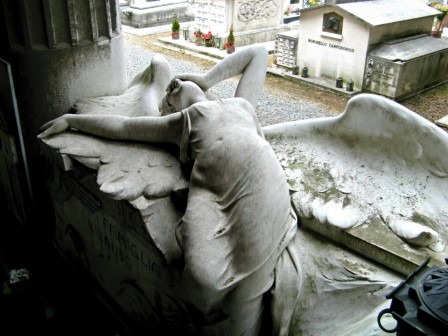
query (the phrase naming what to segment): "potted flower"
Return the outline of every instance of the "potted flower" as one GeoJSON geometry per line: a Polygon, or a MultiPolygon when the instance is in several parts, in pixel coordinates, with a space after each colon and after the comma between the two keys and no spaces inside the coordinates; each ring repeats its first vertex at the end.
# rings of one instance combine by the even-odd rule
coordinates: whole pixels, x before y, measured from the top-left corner
{"type": "Polygon", "coordinates": [[[235,42],[233,30],[233,23],[230,28],[229,34],[226,41],[225,46],[226,50],[227,48],[227,53],[230,54],[234,52],[235,50],[234,42],[235,42]]]}
{"type": "Polygon", "coordinates": [[[432,7],[441,12],[440,13],[440,14],[435,17],[435,30],[430,34],[435,37],[440,37],[443,31],[443,27],[442,25],[443,21],[447,15],[448,13],[448,5],[444,5],[434,2],[429,5],[432,7]]]}
{"type": "Polygon", "coordinates": [[[208,33],[204,34],[201,35],[202,40],[204,40],[205,44],[206,47],[210,47],[214,46],[213,36],[211,32],[209,31],[208,33]]]}
{"type": "Polygon", "coordinates": [[[202,33],[199,27],[194,33],[195,40],[195,44],[197,45],[201,45],[203,40],[202,37],[203,34],[202,33]]]}
{"type": "Polygon", "coordinates": [[[179,39],[179,37],[180,25],[178,20],[177,17],[175,17],[172,22],[172,31],[171,36],[172,34],[172,39],[179,39]]]}

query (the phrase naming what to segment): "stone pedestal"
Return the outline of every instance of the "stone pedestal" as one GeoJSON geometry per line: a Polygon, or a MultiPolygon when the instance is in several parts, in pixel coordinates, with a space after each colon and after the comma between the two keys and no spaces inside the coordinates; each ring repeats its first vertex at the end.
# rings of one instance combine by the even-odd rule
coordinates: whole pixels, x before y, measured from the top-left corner
{"type": "Polygon", "coordinates": [[[195,3],[195,27],[203,32],[211,31],[213,35],[217,34],[221,37],[227,35],[232,25],[234,30],[236,47],[276,40],[275,37],[278,32],[289,30],[288,26],[283,24],[283,0],[241,0],[237,1],[225,0],[197,0],[195,3]]]}
{"type": "Polygon", "coordinates": [[[178,223],[182,214],[173,204],[169,196],[152,200],[140,199],[131,202],[113,200],[100,191],[96,179],[96,172],[42,143],[41,148],[49,173],[48,182],[56,220],[54,243],[56,248],[66,260],[79,274],[83,274],[90,285],[102,289],[95,292],[110,311],[125,328],[132,328],[132,333],[141,334],[189,335],[189,328],[194,324],[186,301],[182,299],[180,281],[182,265],[168,265],[148,233],[148,227],[157,223],[168,226],[172,226],[178,223]]]}

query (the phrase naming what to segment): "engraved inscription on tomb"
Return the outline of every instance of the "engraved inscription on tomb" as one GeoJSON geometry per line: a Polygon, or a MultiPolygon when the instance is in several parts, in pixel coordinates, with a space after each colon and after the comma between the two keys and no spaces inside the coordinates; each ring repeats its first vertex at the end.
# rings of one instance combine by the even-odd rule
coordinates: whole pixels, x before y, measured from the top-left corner
{"type": "Polygon", "coordinates": [[[294,36],[289,36],[281,34],[277,34],[275,42],[275,50],[277,62],[279,65],[291,68],[295,65],[296,61],[296,52],[297,48],[298,38],[294,36]]]}
{"type": "Polygon", "coordinates": [[[206,30],[210,28],[210,27],[214,27],[214,32],[219,31],[224,31],[225,29],[226,18],[225,17],[225,1],[215,1],[211,3],[209,0],[196,0],[195,3],[196,8],[195,11],[195,22],[201,29],[206,30]]]}
{"type": "Polygon", "coordinates": [[[388,90],[396,86],[396,77],[398,70],[396,66],[391,62],[374,58],[369,58],[367,64],[365,76],[365,87],[377,90],[388,90]]]}

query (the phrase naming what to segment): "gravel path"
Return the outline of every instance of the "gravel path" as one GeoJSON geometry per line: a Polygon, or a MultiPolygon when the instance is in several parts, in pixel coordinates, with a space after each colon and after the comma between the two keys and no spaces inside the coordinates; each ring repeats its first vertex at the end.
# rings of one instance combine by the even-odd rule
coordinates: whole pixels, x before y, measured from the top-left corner
{"type": "MultiPolygon", "coordinates": [[[[296,99],[292,100],[273,92],[268,92],[266,89],[261,98],[257,107],[257,112],[259,120],[262,126],[268,125],[281,122],[321,117],[334,116],[324,107],[305,100],[296,99]]],[[[125,43],[126,67],[128,81],[139,72],[145,69],[151,61],[152,53],[136,45],[125,43]]],[[[180,60],[172,57],[166,56],[174,75],[187,72],[204,72],[204,69],[191,61],[180,60]]],[[[226,80],[209,90],[220,98],[233,97],[236,87],[236,80],[226,80]]]]}

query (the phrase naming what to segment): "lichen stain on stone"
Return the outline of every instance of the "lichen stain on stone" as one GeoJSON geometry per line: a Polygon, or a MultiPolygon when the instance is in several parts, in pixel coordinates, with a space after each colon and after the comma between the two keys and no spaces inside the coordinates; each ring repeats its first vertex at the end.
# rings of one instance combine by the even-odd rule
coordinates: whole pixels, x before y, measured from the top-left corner
{"type": "MultiPolygon", "coordinates": [[[[323,169],[319,167],[314,167],[310,164],[298,161],[293,161],[286,166],[285,170],[288,180],[289,185],[293,188],[298,187],[298,181],[302,186],[304,194],[311,195],[311,200],[319,198],[325,203],[334,199],[340,199],[342,194],[337,188],[333,177],[328,169],[323,169]],[[300,171],[301,173],[300,181],[295,177],[294,171],[300,171]]],[[[350,198],[344,197],[344,207],[352,203],[350,198]]]]}
{"type": "Polygon", "coordinates": [[[331,200],[337,199],[339,198],[341,194],[337,188],[333,187],[330,188],[322,192],[319,192],[314,194],[315,198],[319,198],[323,200],[325,202],[323,203],[327,203],[331,200]]]}
{"type": "Polygon", "coordinates": [[[294,179],[287,179],[287,182],[289,186],[293,189],[295,188],[296,184],[296,180],[294,179]]]}
{"type": "Polygon", "coordinates": [[[358,147],[361,142],[361,140],[359,136],[353,135],[342,134],[340,135],[339,136],[340,140],[348,147],[346,148],[354,148],[358,147]]]}
{"type": "Polygon", "coordinates": [[[315,197],[323,198],[327,202],[335,196],[340,195],[340,193],[335,186],[334,180],[328,170],[322,169],[315,167],[311,170],[303,170],[304,179],[304,185],[307,192],[312,194],[314,199],[315,197]]]}

